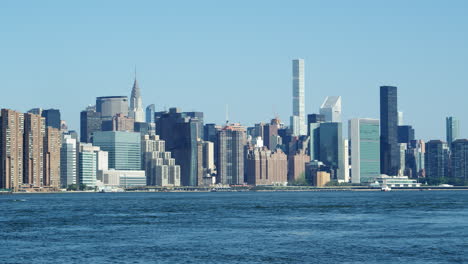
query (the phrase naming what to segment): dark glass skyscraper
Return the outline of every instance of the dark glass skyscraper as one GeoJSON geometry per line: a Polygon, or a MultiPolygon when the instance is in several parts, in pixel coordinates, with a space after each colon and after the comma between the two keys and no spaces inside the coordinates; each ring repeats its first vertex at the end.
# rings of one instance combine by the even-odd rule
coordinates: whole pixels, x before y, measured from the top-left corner
{"type": "Polygon", "coordinates": [[[46,126],[55,128],[60,130],[61,128],[61,118],[60,111],[57,109],[48,109],[42,111],[42,117],[45,117],[46,126]]]}
{"type": "Polygon", "coordinates": [[[389,175],[398,175],[400,168],[400,151],[398,143],[398,121],[397,98],[397,87],[391,86],[380,86],[380,111],[381,133],[380,142],[381,146],[380,150],[381,168],[381,173],[389,175]]]}
{"type": "Polygon", "coordinates": [[[398,126],[398,143],[405,143],[409,145],[410,145],[411,141],[415,140],[415,132],[412,126],[406,125],[402,125],[404,126],[398,126]]]}
{"type": "Polygon", "coordinates": [[[177,165],[180,165],[181,177],[181,185],[186,186],[197,186],[198,153],[197,142],[199,132],[199,128],[202,123],[197,117],[192,117],[176,108],[170,108],[168,112],[161,112],[155,113],[155,117],[157,132],[161,139],[166,141],[166,151],[170,151],[176,160],[177,165]]]}

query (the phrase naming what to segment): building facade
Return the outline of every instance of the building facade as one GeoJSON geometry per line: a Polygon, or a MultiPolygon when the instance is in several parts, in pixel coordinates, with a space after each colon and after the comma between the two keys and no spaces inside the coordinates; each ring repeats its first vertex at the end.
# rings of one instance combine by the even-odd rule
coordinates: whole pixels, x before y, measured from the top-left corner
{"type": "Polygon", "coordinates": [[[381,130],[380,145],[380,159],[381,173],[389,175],[398,175],[400,168],[400,151],[398,143],[398,124],[397,91],[397,87],[391,86],[380,86],[380,122],[381,130]]]}
{"type": "Polygon", "coordinates": [[[379,134],[380,130],[379,125],[379,120],[375,119],[365,119],[358,118],[349,120],[349,133],[351,152],[351,175],[352,183],[365,183],[374,182],[376,178],[380,176],[380,138],[379,134]]]}
{"type": "Polygon", "coordinates": [[[304,67],[305,67],[303,59],[296,59],[292,61],[292,73],[293,77],[292,80],[293,110],[293,114],[291,117],[291,125],[294,136],[307,135],[307,129],[305,123],[305,88],[304,67]]]}
{"type": "Polygon", "coordinates": [[[454,141],[459,138],[460,132],[459,120],[456,118],[452,116],[448,117],[446,117],[446,140],[449,147],[450,148],[453,141],[454,141]]]}
{"type": "Polygon", "coordinates": [[[246,178],[248,184],[253,185],[272,185],[279,184],[284,185],[287,181],[287,157],[285,153],[280,150],[274,152],[266,148],[252,148],[247,151],[246,160],[246,178]]]}
{"type": "Polygon", "coordinates": [[[342,101],[341,96],[327,96],[320,108],[320,114],[324,116],[325,120],[325,122],[341,122],[341,109],[342,101]]]}
{"type": "Polygon", "coordinates": [[[103,131],[99,132],[94,132],[93,145],[98,147],[102,150],[108,152],[108,165],[110,169],[121,170],[142,170],[141,153],[141,142],[140,133],[115,131],[103,131]]]}
{"type": "Polygon", "coordinates": [[[451,160],[452,176],[456,178],[462,179],[467,182],[468,178],[468,139],[458,139],[452,142],[451,155],[451,160]]]}
{"type": "Polygon", "coordinates": [[[449,149],[447,143],[440,140],[432,140],[426,143],[425,165],[426,177],[431,178],[438,178],[449,177],[449,149]]]}
{"type": "Polygon", "coordinates": [[[232,125],[225,127],[217,133],[217,141],[218,155],[216,169],[217,167],[217,182],[226,185],[237,185],[244,184],[245,181],[244,176],[244,147],[246,144],[246,132],[245,128],[238,125],[232,125]]]}
{"type": "Polygon", "coordinates": [[[0,119],[0,158],[1,162],[0,165],[0,188],[11,189],[17,191],[23,183],[23,156],[24,148],[23,150],[24,118],[24,114],[8,109],[2,109],[0,119]]]}

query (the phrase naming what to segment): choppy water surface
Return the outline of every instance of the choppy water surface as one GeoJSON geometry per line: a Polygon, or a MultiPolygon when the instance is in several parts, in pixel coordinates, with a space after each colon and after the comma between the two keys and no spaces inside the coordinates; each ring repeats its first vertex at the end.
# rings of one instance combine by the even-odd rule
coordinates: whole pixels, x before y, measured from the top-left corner
{"type": "Polygon", "coordinates": [[[0,195],[0,263],[339,263],[468,263],[468,191],[428,191],[424,192],[256,192],[234,193],[117,193],[0,195]]]}

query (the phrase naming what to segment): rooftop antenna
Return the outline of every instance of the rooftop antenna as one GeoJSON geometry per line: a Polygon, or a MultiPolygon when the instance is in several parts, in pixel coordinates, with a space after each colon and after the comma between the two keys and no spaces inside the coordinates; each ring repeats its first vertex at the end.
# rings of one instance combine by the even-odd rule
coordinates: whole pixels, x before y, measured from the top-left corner
{"type": "Polygon", "coordinates": [[[229,123],[229,114],[228,109],[228,105],[227,103],[225,107],[226,121],[226,125],[230,124],[229,123]]]}

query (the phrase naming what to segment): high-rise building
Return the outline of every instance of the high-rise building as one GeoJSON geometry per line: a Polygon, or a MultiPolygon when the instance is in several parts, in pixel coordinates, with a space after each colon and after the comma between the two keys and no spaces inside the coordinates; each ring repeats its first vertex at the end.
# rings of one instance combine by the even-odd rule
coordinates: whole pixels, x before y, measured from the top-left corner
{"type": "Polygon", "coordinates": [[[304,69],[304,59],[296,59],[292,61],[292,72],[293,76],[292,80],[293,92],[293,114],[291,117],[291,122],[292,132],[294,136],[307,135],[307,130],[305,122],[305,92],[304,69]]]}
{"type": "Polygon", "coordinates": [[[108,166],[110,169],[121,170],[142,170],[141,153],[141,144],[140,133],[115,131],[99,131],[101,132],[94,132],[93,145],[98,147],[102,150],[108,152],[108,166]]]}
{"type": "Polygon", "coordinates": [[[415,140],[415,132],[412,126],[406,125],[402,125],[404,126],[398,126],[398,143],[402,143],[409,144],[413,140],[415,140]]]}
{"type": "Polygon", "coordinates": [[[23,183],[23,150],[24,116],[22,113],[7,109],[2,109],[0,119],[0,175],[0,188],[11,189],[17,191],[23,183]]]}
{"type": "Polygon", "coordinates": [[[333,179],[341,181],[344,181],[344,171],[345,167],[343,143],[342,130],[342,123],[338,122],[331,122],[329,123],[321,123],[319,129],[320,136],[319,151],[319,161],[323,162],[326,166],[330,167],[332,178],[333,179]]]}
{"type": "Polygon", "coordinates": [[[44,152],[45,122],[45,118],[34,114],[26,113],[24,116],[24,155],[23,162],[24,166],[23,183],[28,185],[30,187],[39,187],[44,186],[44,152]]]}
{"type": "Polygon", "coordinates": [[[343,142],[343,160],[344,164],[343,175],[344,175],[343,179],[338,180],[341,182],[348,183],[350,180],[350,162],[349,153],[349,141],[348,139],[344,139],[343,142]]]}
{"type": "Polygon", "coordinates": [[[62,145],[61,150],[60,170],[61,184],[62,188],[66,188],[68,186],[72,184],[77,184],[77,140],[70,135],[63,135],[62,145]]]}
{"type": "Polygon", "coordinates": [[[326,122],[341,122],[341,109],[342,101],[341,96],[327,96],[320,108],[320,114],[324,116],[326,122]]]}
{"type": "Polygon", "coordinates": [[[281,125],[280,120],[277,118],[273,118],[269,124],[265,124],[263,128],[263,135],[260,136],[263,138],[264,144],[269,149],[273,151],[275,151],[277,147],[281,144],[279,135],[278,134],[278,129],[280,129],[281,125]]]}
{"type": "Polygon", "coordinates": [[[425,165],[426,177],[431,178],[440,178],[449,176],[449,149],[447,143],[440,140],[432,140],[426,143],[425,165]]]}
{"type": "Polygon", "coordinates": [[[203,112],[184,112],[184,114],[192,120],[192,122],[196,123],[197,127],[197,138],[202,139],[203,139],[204,135],[204,116],[203,112]]]}
{"type": "Polygon", "coordinates": [[[376,178],[380,176],[380,151],[379,120],[373,119],[356,118],[349,121],[349,133],[351,152],[351,175],[352,183],[370,183],[374,182],[376,178]]]}
{"type": "Polygon", "coordinates": [[[283,184],[287,182],[287,157],[285,153],[280,150],[274,152],[266,148],[252,148],[247,151],[246,160],[246,179],[248,184],[255,185],[264,185],[283,184]]]}
{"type": "Polygon", "coordinates": [[[404,113],[402,111],[398,111],[398,126],[403,126],[404,124],[404,113]]]}
{"type": "Polygon", "coordinates": [[[404,174],[411,178],[425,177],[425,161],[424,163],[425,155],[425,142],[422,140],[414,140],[410,142],[405,153],[405,170],[404,174]]]}
{"type": "Polygon", "coordinates": [[[397,91],[397,87],[391,86],[380,86],[380,121],[381,131],[380,144],[381,144],[380,151],[380,159],[381,173],[393,176],[398,174],[400,170],[400,151],[398,143],[398,124],[397,91]]]}
{"type": "Polygon", "coordinates": [[[145,122],[145,116],[143,108],[141,92],[138,83],[136,76],[135,77],[135,78],[131,93],[130,102],[129,114],[128,114],[130,118],[133,118],[135,122],[145,122]]]}
{"type": "Polygon", "coordinates": [[[105,119],[107,118],[111,118],[116,115],[119,114],[123,114],[124,116],[128,116],[129,109],[128,102],[128,97],[126,96],[106,96],[102,97],[97,97],[96,100],[96,112],[100,113],[101,118],[105,119]]]}
{"type": "Polygon", "coordinates": [[[158,135],[144,135],[142,140],[143,163],[146,174],[148,186],[180,186],[180,166],[176,164],[176,160],[171,157],[171,152],[165,151],[165,141],[160,139],[158,135]]]}
{"type": "Polygon", "coordinates": [[[79,166],[78,181],[77,183],[86,185],[88,187],[95,187],[97,178],[96,179],[97,173],[97,155],[96,153],[99,149],[99,147],[96,147],[89,143],[80,143],[79,146],[79,163],[78,161],[79,166]]]}
{"type": "Polygon", "coordinates": [[[61,161],[61,139],[62,135],[59,129],[49,126],[46,130],[44,141],[44,180],[43,185],[51,187],[57,189],[61,187],[60,181],[61,174],[60,176],[61,169],[60,165],[61,161]]]}
{"type": "Polygon", "coordinates": [[[321,114],[311,114],[309,115],[308,116],[307,125],[309,140],[309,154],[311,158],[312,162],[313,160],[317,160],[319,159],[320,147],[320,135],[319,131],[320,124],[325,122],[325,116],[321,114]]]}
{"type": "Polygon", "coordinates": [[[43,110],[41,114],[45,119],[45,123],[47,127],[52,127],[60,130],[61,128],[61,115],[59,110],[57,109],[46,109],[48,110],[43,110]]]}
{"type": "Polygon", "coordinates": [[[176,108],[170,108],[169,112],[159,113],[155,114],[157,133],[166,143],[166,150],[170,151],[180,166],[181,174],[181,185],[186,186],[197,186],[198,173],[198,141],[200,130],[200,126],[202,126],[202,122],[196,117],[194,115],[190,116],[176,108]]]}
{"type": "Polygon", "coordinates": [[[451,146],[452,142],[459,138],[460,133],[459,120],[454,117],[451,116],[446,118],[446,138],[449,148],[451,148],[451,146]]]}
{"type": "MultiPolygon", "coordinates": [[[[134,132],[135,122],[134,118],[125,116],[122,114],[116,114],[116,115],[111,118],[113,119],[106,120],[102,120],[102,126],[101,131],[119,131],[134,132]]],[[[136,123],[139,124],[145,124],[143,123],[136,123]]]]}
{"type": "Polygon", "coordinates": [[[92,141],[92,136],[94,132],[101,131],[102,127],[102,122],[101,115],[100,113],[96,111],[96,107],[94,106],[89,106],[83,111],[81,111],[80,116],[80,141],[84,143],[91,143],[92,141]]]}
{"type": "Polygon", "coordinates": [[[146,107],[146,113],[145,111],[146,117],[146,123],[155,123],[155,117],[154,119],[155,109],[155,105],[153,104],[151,104],[146,107]]]}
{"type": "Polygon", "coordinates": [[[451,153],[451,157],[452,167],[451,165],[452,172],[452,176],[459,179],[463,179],[466,182],[468,179],[468,139],[458,139],[452,142],[451,153]]]}
{"type": "Polygon", "coordinates": [[[290,153],[288,157],[288,182],[291,183],[298,181],[306,180],[305,179],[306,175],[305,174],[306,163],[310,162],[310,156],[309,156],[303,152],[305,151],[301,151],[294,153],[290,153]]]}
{"type": "Polygon", "coordinates": [[[244,176],[244,147],[246,144],[246,132],[245,128],[238,125],[230,125],[225,127],[217,133],[217,141],[218,155],[216,167],[217,169],[217,182],[226,185],[235,185],[244,184],[245,181],[244,176]]]}

